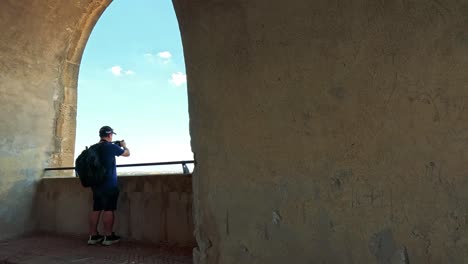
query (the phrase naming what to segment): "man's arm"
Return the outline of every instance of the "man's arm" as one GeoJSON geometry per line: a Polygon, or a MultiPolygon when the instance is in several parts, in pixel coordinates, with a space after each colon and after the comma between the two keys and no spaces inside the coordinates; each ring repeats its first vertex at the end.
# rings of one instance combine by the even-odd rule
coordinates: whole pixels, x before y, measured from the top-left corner
{"type": "Polygon", "coordinates": [[[125,157],[126,157],[130,156],[130,152],[128,148],[127,149],[125,141],[122,140],[120,143],[122,147],[124,150],[123,154],[119,155],[125,157]]]}

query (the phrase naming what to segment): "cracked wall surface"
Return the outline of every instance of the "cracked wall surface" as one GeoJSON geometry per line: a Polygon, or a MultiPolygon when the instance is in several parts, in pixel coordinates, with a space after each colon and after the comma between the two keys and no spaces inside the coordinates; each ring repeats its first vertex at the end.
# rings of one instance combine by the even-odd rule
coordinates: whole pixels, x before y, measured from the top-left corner
{"type": "MultiPolygon", "coordinates": [[[[195,263],[463,263],[467,259],[468,187],[467,139],[468,67],[468,3],[461,1],[361,1],[192,0],[173,0],[181,30],[187,69],[191,138],[197,164],[193,178],[195,231],[198,247],[194,252],[195,263]]],[[[0,200],[8,206],[0,208],[0,231],[11,229],[14,217],[27,222],[26,200],[17,199],[21,190],[37,177],[37,172],[60,147],[56,139],[60,105],[66,104],[66,87],[73,89],[74,77],[65,83],[63,71],[68,65],[77,71],[83,46],[89,34],[87,21],[94,21],[108,2],[98,1],[17,1],[7,0],[0,3],[0,49],[1,129],[0,200]],[[65,63],[70,54],[75,54],[73,63],[65,63]]],[[[21,225],[12,233],[20,233],[25,229],[21,225]]]]}

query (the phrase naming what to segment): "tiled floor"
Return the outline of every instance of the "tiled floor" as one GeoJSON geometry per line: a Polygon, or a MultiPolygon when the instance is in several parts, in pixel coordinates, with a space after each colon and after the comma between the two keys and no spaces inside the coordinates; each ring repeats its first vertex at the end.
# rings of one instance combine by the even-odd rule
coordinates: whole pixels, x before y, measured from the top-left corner
{"type": "Polygon", "coordinates": [[[89,247],[83,239],[47,236],[41,235],[20,239],[0,242],[0,264],[69,264],[82,264],[80,263],[92,264],[192,264],[191,249],[177,249],[162,246],[158,247],[125,242],[110,246],[106,246],[98,245],[89,247]]]}

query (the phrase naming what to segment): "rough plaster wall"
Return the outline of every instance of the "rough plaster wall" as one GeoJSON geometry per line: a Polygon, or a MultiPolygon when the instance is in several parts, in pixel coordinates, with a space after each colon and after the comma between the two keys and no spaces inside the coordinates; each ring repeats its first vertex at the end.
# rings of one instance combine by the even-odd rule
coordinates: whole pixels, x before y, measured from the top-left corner
{"type": "Polygon", "coordinates": [[[61,165],[55,160],[61,160],[60,153],[73,152],[74,136],[74,127],[76,108],[76,91],[63,88],[70,83],[67,78],[77,73],[81,53],[73,51],[82,41],[81,32],[89,28],[83,20],[83,14],[94,14],[89,10],[100,11],[99,5],[107,1],[83,1],[31,0],[27,1],[1,0],[0,6],[0,88],[0,240],[30,231],[33,225],[31,217],[31,201],[34,194],[36,183],[41,174],[41,170],[50,163],[61,165]]]}
{"type": "Polygon", "coordinates": [[[193,0],[174,0],[183,38],[188,78],[192,144],[198,163],[194,177],[196,235],[200,248],[194,252],[195,263],[464,263],[468,258],[468,164],[467,160],[468,134],[468,33],[468,1],[446,1],[349,1],[193,0]]]}

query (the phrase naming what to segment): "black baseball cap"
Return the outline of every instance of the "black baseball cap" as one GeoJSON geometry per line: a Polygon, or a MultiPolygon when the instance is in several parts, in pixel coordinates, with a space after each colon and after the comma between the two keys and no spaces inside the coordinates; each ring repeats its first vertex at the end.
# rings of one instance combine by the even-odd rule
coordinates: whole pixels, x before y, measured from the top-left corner
{"type": "Polygon", "coordinates": [[[105,126],[101,127],[99,131],[99,135],[100,137],[104,137],[110,134],[112,134],[116,135],[116,134],[113,129],[109,126],[105,126]]]}

